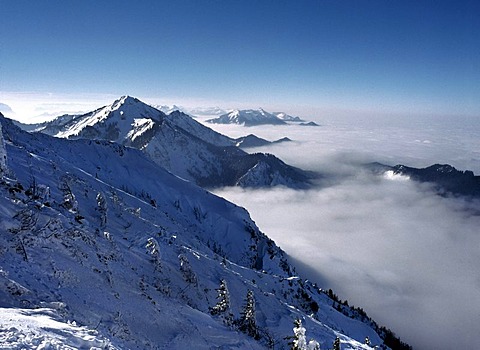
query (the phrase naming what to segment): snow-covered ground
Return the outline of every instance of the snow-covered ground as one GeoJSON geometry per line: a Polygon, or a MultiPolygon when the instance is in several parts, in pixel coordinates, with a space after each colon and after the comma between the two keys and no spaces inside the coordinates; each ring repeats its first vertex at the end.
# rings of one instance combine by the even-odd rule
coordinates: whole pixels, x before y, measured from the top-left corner
{"type": "Polygon", "coordinates": [[[286,337],[293,334],[293,320],[301,318],[309,339],[314,339],[328,349],[338,336],[344,349],[370,349],[363,342],[368,336],[374,346],[382,344],[382,332],[373,321],[354,310],[335,301],[320,289],[297,274],[284,252],[259,230],[245,210],[169,173],[137,150],[106,141],[56,139],[44,134],[27,134],[0,117],[6,148],[6,171],[0,183],[0,293],[2,346],[24,348],[35,346],[49,348],[191,349],[232,348],[247,349],[288,348],[286,337]],[[235,322],[241,319],[248,290],[253,291],[259,337],[252,337],[240,331],[235,322]],[[223,279],[228,284],[233,324],[224,322],[224,316],[212,314],[211,309],[218,302],[216,290],[223,279]]]}
{"type": "Polygon", "coordinates": [[[107,349],[112,350],[117,348],[112,345],[109,340],[99,336],[98,332],[92,329],[78,325],[75,321],[69,321],[65,322],[57,315],[57,310],[49,308],[23,309],[19,308],[0,308],[0,348],[21,350],[25,349],[40,350],[56,349],[60,350],[75,349],[107,349]]]}

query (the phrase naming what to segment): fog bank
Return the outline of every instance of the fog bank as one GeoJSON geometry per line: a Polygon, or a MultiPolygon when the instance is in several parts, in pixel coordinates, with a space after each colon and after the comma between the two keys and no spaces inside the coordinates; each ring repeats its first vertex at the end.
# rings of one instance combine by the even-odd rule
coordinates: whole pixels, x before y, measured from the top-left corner
{"type": "Polygon", "coordinates": [[[436,163],[448,163],[462,170],[469,169],[480,174],[480,146],[478,138],[479,127],[468,124],[452,126],[451,121],[438,125],[431,125],[425,121],[417,124],[395,126],[343,123],[325,125],[316,128],[294,127],[258,127],[221,126],[216,129],[235,137],[251,133],[271,140],[286,136],[296,141],[250,151],[272,152],[286,162],[306,169],[320,171],[327,178],[315,189],[302,191],[280,188],[263,190],[223,189],[215,193],[247,208],[260,228],[295,259],[306,265],[308,277],[321,283],[323,288],[332,288],[343,299],[348,299],[349,303],[363,308],[378,322],[390,328],[416,349],[475,348],[480,310],[480,228],[479,203],[452,198],[444,198],[435,194],[428,185],[416,183],[404,178],[375,176],[365,171],[360,165],[374,160],[391,165],[402,163],[409,166],[424,167],[436,163]]]}

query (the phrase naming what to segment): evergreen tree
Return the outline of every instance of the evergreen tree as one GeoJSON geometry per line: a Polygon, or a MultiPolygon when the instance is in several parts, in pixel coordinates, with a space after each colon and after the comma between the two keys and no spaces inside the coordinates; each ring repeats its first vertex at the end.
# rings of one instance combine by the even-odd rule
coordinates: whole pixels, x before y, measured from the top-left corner
{"type": "Polygon", "coordinates": [[[60,178],[59,188],[60,190],[63,194],[63,202],[61,205],[67,209],[73,212],[78,212],[78,203],[74,194],[71,188],[70,184],[71,178],[67,175],[65,175],[60,178]]]}
{"type": "Polygon", "coordinates": [[[341,345],[339,337],[336,337],[336,338],[333,345],[333,350],[341,350],[341,345]]]}
{"type": "Polygon", "coordinates": [[[315,340],[310,340],[307,346],[307,350],[320,350],[320,344],[315,340]]]}
{"type": "Polygon", "coordinates": [[[306,330],[302,325],[302,321],[298,318],[294,320],[294,326],[293,330],[294,334],[292,342],[290,343],[291,347],[292,350],[307,350],[306,334],[306,330]]]}
{"type": "Polygon", "coordinates": [[[229,326],[233,324],[233,316],[230,309],[230,296],[227,285],[226,281],[222,278],[219,288],[216,289],[217,293],[217,304],[210,310],[212,315],[219,315],[223,320],[225,324],[229,325],[229,326]]]}
{"type": "Polygon", "coordinates": [[[97,205],[97,209],[100,215],[100,226],[101,228],[105,228],[107,220],[107,203],[105,197],[103,193],[99,192],[96,197],[97,205]]]}
{"type": "Polygon", "coordinates": [[[365,339],[365,343],[364,341],[365,345],[366,345],[370,346],[371,344],[369,337],[367,336],[365,339]]]}
{"type": "Polygon", "coordinates": [[[241,313],[241,316],[238,322],[239,330],[254,338],[258,339],[258,331],[256,323],[256,317],[255,304],[254,293],[250,289],[247,293],[245,304],[243,309],[241,313]]]}
{"type": "Polygon", "coordinates": [[[185,255],[181,254],[177,257],[179,258],[180,266],[180,270],[182,273],[183,277],[186,282],[194,284],[196,287],[198,283],[196,275],[192,269],[187,257],[185,255]]]}
{"type": "Polygon", "coordinates": [[[151,237],[149,238],[148,238],[146,246],[145,246],[147,250],[147,253],[151,255],[155,264],[155,270],[160,267],[161,267],[161,263],[160,250],[158,242],[155,238],[151,237]]]}

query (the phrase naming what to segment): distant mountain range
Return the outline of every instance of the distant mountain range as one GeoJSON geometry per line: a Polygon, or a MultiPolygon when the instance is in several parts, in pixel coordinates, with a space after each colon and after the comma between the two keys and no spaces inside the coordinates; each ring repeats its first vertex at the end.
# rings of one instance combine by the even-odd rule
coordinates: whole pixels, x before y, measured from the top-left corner
{"type": "Polygon", "coordinates": [[[167,114],[130,96],[123,96],[112,104],[82,115],[63,115],[49,122],[32,125],[16,124],[26,130],[40,132],[60,138],[104,140],[139,149],[147,154],[158,164],[177,175],[205,187],[234,186],[259,187],[280,185],[295,188],[307,188],[315,174],[290,166],[273,156],[261,153],[249,154],[238,147],[267,145],[271,142],[258,138],[248,137],[248,143],[244,138],[232,139],[216,132],[199,123],[185,113],[175,110],[167,114]]]}
{"type": "Polygon", "coordinates": [[[317,124],[313,122],[306,122],[298,117],[294,117],[282,112],[270,113],[260,108],[261,109],[235,110],[219,116],[219,117],[207,120],[207,122],[215,124],[236,124],[246,126],[271,125],[286,125],[289,123],[299,123],[299,125],[313,126],[317,126],[317,124]]]}

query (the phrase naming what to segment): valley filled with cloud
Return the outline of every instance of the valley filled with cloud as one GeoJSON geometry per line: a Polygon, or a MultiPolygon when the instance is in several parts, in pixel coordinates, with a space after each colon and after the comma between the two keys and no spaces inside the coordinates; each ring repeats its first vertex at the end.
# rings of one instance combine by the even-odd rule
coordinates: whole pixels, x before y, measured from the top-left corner
{"type": "Polygon", "coordinates": [[[319,171],[322,175],[314,189],[302,191],[280,188],[256,190],[225,188],[214,193],[247,208],[260,228],[273,239],[291,256],[298,261],[299,270],[324,288],[331,288],[342,298],[365,309],[370,316],[396,331],[401,338],[417,348],[451,348],[472,343],[480,310],[480,270],[477,265],[480,258],[480,203],[476,200],[437,195],[429,184],[415,182],[404,176],[390,176],[375,174],[365,168],[364,164],[377,161],[389,165],[402,164],[422,168],[437,163],[448,163],[460,170],[472,170],[478,175],[480,168],[478,129],[471,120],[437,119],[434,125],[427,117],[413,121],[400,120],[386,126],[371,120],[318,121],[321,127],[308,128],[295,126],[242,128],[237,126],[215,126],[215,129],[234,137],[251,132],[271,140],[286,136],[295,141],[252,150],[273,153],[288,163],[305,169],[319,171]]]}

